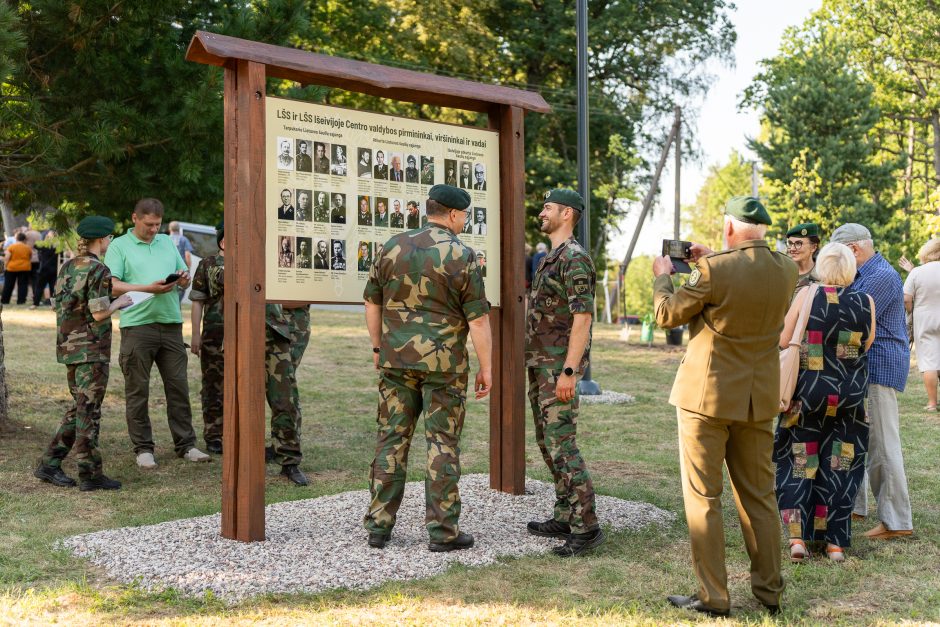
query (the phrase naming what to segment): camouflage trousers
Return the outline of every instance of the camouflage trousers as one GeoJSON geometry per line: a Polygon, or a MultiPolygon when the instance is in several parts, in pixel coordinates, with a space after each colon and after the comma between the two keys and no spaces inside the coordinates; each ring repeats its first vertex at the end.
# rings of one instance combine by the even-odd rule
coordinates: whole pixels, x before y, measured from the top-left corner
{"type": "Polygon", "coordinates": [[[200,352],[200,360],[202,379],[201,398],[204,427],[203,437],[206,442],[221,441],[223,436],[223,401],[224,379],[224,359],[222,342],[221,337],[217,340],[204,337],[200,352]]]}
{"type": "Polygon", "coordinates": [[[282,465],[299,465],[302,460],[300,441],[301,429],[301,417],[295,400],[296,394],[296,383],[295,372],[290,350],[291,346],[290,340],[273,331],[270,327],[266,326],[266,398],[272,414],[271,421],[271,433],[274,452],[274,461],[282,465]]]}
{"type": "Polygon", "coordinates": [[[590,474],[576,444],[576,429],[579,405],[578,396],[568,402],[561,402],[555,397],[556,371],[540,368],[528,368],[528,395],[534,417],[536,440],[544,460],[553,477],[556,495],[553,517],[556,521],[569,524],[573,533],[584,533],[598,527],[595,504],[595,495],[590,474]]]}
{"type": "MultiPolygon", "coordinates": [[[[283,310],[288,323],[289,331],[291,336],[290,353],[292,361],[296,378],[303,356],[308,345],[311,333],[310,324],[310,311],[309,306],[283,310]]],[[[298,386],[294,385],[294,403],[300,416],[301,410],[298,386]]]]}
{"type": "Polygon", "coordinates": [[[371,465],[369,482],[371,501],[363,524],[370,533],[390,533],[404,494],[409,449],[419,416],[425,411],[425,437],[427,445],[427,460],[425,484],[426,512],[426,525],[432,542],[449,542],[459,534],[458,523],[461,507],[458,485],[461,471],[459,442],[465,415],[465,403],[468,374],[464,374],[386,368],[381,370],[379,382],[378,427],[375,457],[371,465]]]}
{"type": "Polygon", "coordinates": [[[58,429],[43,455],[42,463],[48,466],[61,467],[62,460],[74,449],[80,477],[83,481],[102,474],[102,459],[98,445],[101,411],[109,376],[109,364],[105,362],[91,362],[67,365],[67,373],[69,389],[73,399],[72,405],[66,412],[58,429]]]}

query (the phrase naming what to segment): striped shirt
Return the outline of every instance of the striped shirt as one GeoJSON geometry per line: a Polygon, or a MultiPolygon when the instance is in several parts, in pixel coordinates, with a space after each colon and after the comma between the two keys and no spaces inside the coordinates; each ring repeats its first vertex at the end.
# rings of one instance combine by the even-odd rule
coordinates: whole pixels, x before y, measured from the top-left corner
{"type": "Polygon", "coordinates": [[[869,363],[870,383],[891,387],[902,393],[905,387],[910,367],[910,353],[904,307],[903,284],[898,273],[878,252],[859,268],[852,289],[869,294],[875,303],[876,327],[876,336],[869,353],[869,363]]]}

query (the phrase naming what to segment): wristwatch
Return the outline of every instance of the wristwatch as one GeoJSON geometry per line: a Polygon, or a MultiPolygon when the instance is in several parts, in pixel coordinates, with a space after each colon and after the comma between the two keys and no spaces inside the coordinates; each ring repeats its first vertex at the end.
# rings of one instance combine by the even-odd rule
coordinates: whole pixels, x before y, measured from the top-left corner
{"type": "Polygon", "coordinates": [[[380,353],[380,348],[378,347],[373,347],[372,350],[373,353],[378,354],[380,353]]]}
{"type": "Polygon", "coordinates": [[[563,370],[564,375],[568,376],[572,376],[574,374],[574,370],[570,367],[565,367],[563,370]]]}

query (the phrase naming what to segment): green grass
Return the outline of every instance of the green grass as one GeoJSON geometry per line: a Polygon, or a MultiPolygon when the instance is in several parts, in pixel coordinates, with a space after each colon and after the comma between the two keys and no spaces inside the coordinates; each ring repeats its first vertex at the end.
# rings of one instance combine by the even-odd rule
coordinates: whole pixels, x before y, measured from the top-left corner
{"type": "MultiPolygon", "coordinates": [[[[123,418],[123,380],[116,362],[118,336],[100,434],[106,473],[125,482],[121,492],[88,494],[55,488],[32,478],[31,471],[68,402],[64,367],[55,363],[53,314],[8,307],[3,313],[12,423],[0,439],[0,624],[41,623],[258,624],[454,624],[671,623],[701,619],[666,606],[665,595],[694,591],[679,482],[674,409],[665,402],[682,351],[666,349],[661,335],[652,347],[619,340],[619,329],[600,325],[595,332],[594,375],[603,387],[636,395],[636,402],[626,406],[584,406],[581,413],[579,441],[599,493],[649,502],[679,514],[672,528],[610,534],[607,544],[585,559],[565,561],[549,556],[509,559],[487,568],[455,567],[440,576],[421,581],[390,583],[368,592],[339,590],[315,595],[277,595],[227,607],[213,597],[192,599],[171,591],[157,594],[109,582],[99,569],[52,547],[57,539],[84,532],[210,514],[220,510],[220,462],[194,466],[173,456],[160,380],[153,375],[152,412],[160,469],[146,473],[136,469],[123,418]]],[[[900,395],[906,464],[913,502],[916,534],[912,539],[875,543],[856,538],[846,563],[838,567],[819,559],[798,567],[785,563],[784,622],[855,624],[940,621],[940,480],[936,472],[940,419],[920,412],[926,397],[915,370],[907,393],[900,395]]],[[[268,470],[268,503],[365,488],[374,437],[375,375],[361,314],[314,311],[314,334],[299,375],[304,417],[304,466],[312,486],[297,490],[268,470]]],[[[748,565],[729,488],[724,503],[733,622],[771,623],[749,592],[748,565]]],[[[466,473],[488,471],[488,403],[469,402],[463,442],[463,466],[466,473]]],[[[529,427],[525,458],[529,477],[548,479],[529,427]]],[[[189,368],[194,413],[200,426],[198,361],[192,358],[189,368]]],[[[423,463],[409,471],[409,480],[423,479],[423,463]]],[[[75,475],[71,458],[64,468],[75,475]]]]}

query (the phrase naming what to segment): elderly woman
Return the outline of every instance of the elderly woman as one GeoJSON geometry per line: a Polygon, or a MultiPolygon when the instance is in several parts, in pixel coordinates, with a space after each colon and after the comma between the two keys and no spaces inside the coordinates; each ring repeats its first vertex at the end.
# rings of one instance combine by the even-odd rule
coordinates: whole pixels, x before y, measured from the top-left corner
{"type": "Polygon", "coordinates": [[[799,274],[797,285],[797,290],[810,284],[818,281],[815,267],[820,241],[818,224],[810,223],[805,223],[794,226],[786,232],[787,240],[786,239],[787,254],[798,264],[799,274]]]}
{"type": "MultiPolygon", "coordinates": [[[[868,384],[867,352],[875,336],[874,303],[868,295],[848,288],[856,275],[856,261],[850,249],[843,244],[831,243],[821,249],[816,264],[820,284],[814,294],[805,331],[802,337],[800,367],[794,399],[789,409],[781,414],[775,435],[776,488],[778,505],[785,529],[789,533],[791,561],[801,562],[809,555],[806,542],[824,542],[829,559],[839,562],[845,560],[844,549],[851,544],[852,508],[864,474],[869,425],[866,421],[865,402],[868,384]]],[[[805,300],[814,288],[810,285],[797,293],[787,314],[780,340],[781,348],[789,344],[805,300]]]]}
{"type": "Polygon", "coordinates": [[[940,370],[940,262],[940,238],[934,238],[924,244],[918,254],[921,265],[911,269],[904,286],[905,307],[913,319],[913,336],[918,368],[922,375],[928,398],[928,403],[924,410],[936,411],[938,399],[938,370],[940,370]]]}

